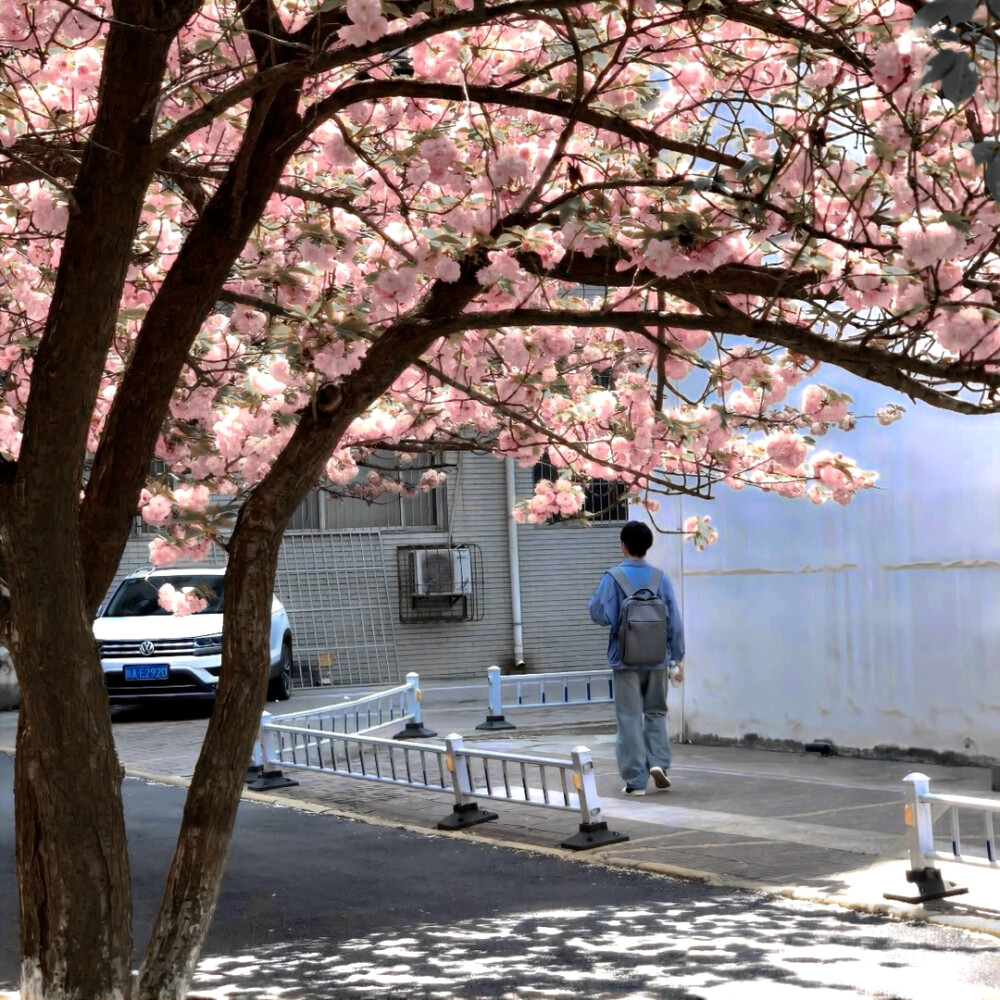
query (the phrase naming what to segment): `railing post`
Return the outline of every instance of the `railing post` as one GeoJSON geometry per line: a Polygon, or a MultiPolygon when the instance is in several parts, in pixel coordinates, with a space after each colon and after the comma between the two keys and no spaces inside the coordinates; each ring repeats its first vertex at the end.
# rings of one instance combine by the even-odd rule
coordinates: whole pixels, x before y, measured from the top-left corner
{"type": "Polygon", "coordinates": [[[596,786],[595,768],[591,751],[586,746],[579,746],[572,749],[571,756],[573,764],[572,779],[574,787],[577,791],[581,818],[578,832],[562,842],[560,846],[577,851],[594,849],[613,843],[621,843],[629,840],[628,835],[608,830],[607,823],[602,820],[600,802],[596,786]]]}
{"type": "Polygon", "coordinates": [[[513,724],[505,720],[503,713],[501,685],[501,672],[499,667],[495,665],[489,667],[487,672],[488,696],[488,712],[485,722],[476,726],[476,730],[508,730],[517,728],[513,724]]]}
{"type": "Polygon", "coordinates": [[[257,791],[264,791],[283,787],[298,786],[298,782],[284,776],[280,768],[280,755],[276,747],[277,734],[268,728],[266,720],[268,713],[263,712],[260,730],[259,743],[261,749],[262,769],[260,775],[246,786],[250,789],[257,791]]]}
{"type": "Polygon", "coordinates": [[[464,828],[498,818],[499,814],[478,808],[477,802],[472,798],[474,790],[470,779],[467,760],[462,755],[464,740],[457,732],[445,737],[446,749],[445,765],[450,774],[455,797],[455,802],[452,813],[436,825],[438,829],[451,830],[464,828]]]}
{"type": "MultiPolygon", "coordinates": [[[[247,769],[245,777],[245,781],[248,785],[257,780],[262,776],[264,769],[264,756],[260,728],[258,731],[258,737],[254,744],[250,764],[247,769]]],[[[266,710],[262,712],[261,726],[266,718],[270,718],[270,714],[266,710]]]]}
{"type": "Polygon", "coordinates": [[[436,732],[425,727],[422,722],[421,707],[422,694],[419,684],[419,675],[415,672],[411,672],[406,675],[407,690],[405,695],[406,701],[406,715],[408,719],[403,730],[395,734],[393,738],[399,740],[404,740],[422,738],[432,738],[437,736],[436,732]]]}
{"type": "Polygon", "coordinates": [[[940,870],[933,864],[935,849],[931,804],[923,799],[930,793],[928,776],[914,771],[902,779],[907,787],[907,802],[904,809],[904,818],[907,828],[906,836],[910,867],[906,874],[906,880],[917,887],[918,895],[912,896],[884,893],[884,898],[910,903],[916,903],[967,893],[968,889],[943,880],[940,870]]]}
{"type": "Polygon", "coordinates": [[[921,871],[934,867],[933,860],[926,855],[934,853],[933,817],[929,803],[922,800],[922,796],[929,794],[929,779],[921,773],[913,772],[903,779],[907,792],[908,801],[905,810],[905,818],[907,826],[907,844],[911,871],[921,871]]]}

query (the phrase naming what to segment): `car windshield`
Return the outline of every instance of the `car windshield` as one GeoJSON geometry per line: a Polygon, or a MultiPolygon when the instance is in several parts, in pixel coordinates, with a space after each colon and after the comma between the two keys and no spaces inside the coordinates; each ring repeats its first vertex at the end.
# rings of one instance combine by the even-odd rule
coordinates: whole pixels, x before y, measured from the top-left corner
{"type": "Polygon", "coordinates": [[[172,613],[158,604],[158,591],[161,586],[168,584],[179,590],[191,590],[209,603],[199,614],[215,614],[223,612],[224,578],[220,576],[207,579],[201,574],[162,576],[152,574],[146,577],[131,578],[124,580],[112,597],[104,613],[104,617],[129,617],[159,615],[164,616],[172,613]]]}

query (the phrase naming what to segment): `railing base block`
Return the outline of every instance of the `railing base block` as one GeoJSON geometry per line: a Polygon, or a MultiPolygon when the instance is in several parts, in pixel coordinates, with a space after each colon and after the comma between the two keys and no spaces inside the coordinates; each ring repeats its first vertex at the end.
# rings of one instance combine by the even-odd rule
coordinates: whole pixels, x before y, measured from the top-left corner
{"type": "Polygon", "coordinates": [[[249,784],[261,778],[263,774],[264,769],[262,765],[253,765],[249,767],[248,766],[245,777],[245,782],[249,784]]]}
{"type": "Polygon", "coordinates": [[[907,881],[916,885],[919,894],[914,896],[906,896],[899,894],[884,893],[883,898],[912,904],[964,894],[968,892],[967,888],[958,886],[944,880],[939,869],[935,868],[927,868],[922,870],[908,870],[906,874],[907,881]]]}
{"type": "Polygon", "coordinates": [[[505,720],[503,715],[496,716],[488,715],[485,721],[475,727],[478,730],[509,730],[516,729],[515,725],[505,720]]]}
{"type": "Polygon", "coordinates": [[[406,722],[404,729],[394,735],[392,739],[401,740],[405,740],[421,738],[432,738],[437,736],[436,732],[427,728],[420,723],[406,722]]]}
{"type": "Polygon", "coordinates": [[[460,829],[497,819],[499,818],[497,813],[479,808],[477,802],[470,802],[455,806],[452,813],[437,824],[437,829],[448,830],[460,829]]]}
{"type": "Polygon", "coordinates": [[[577,851],[596,849],[612,843],[620,843],[630,840],[627,835],[614,831],[609,830],[605,822],[589,824],[580,824],[579,831],[568,839],[561,842],[560,846],[567,849],[577,851]]]}
{"type": "Polygon", "coordinates": [[[280,770],[273,771],[263,771],[261,775],[254,781],[247,785],[248,790],[263,791],[292,786],[298,786],[298,782],[284,776],[280,770]]]}

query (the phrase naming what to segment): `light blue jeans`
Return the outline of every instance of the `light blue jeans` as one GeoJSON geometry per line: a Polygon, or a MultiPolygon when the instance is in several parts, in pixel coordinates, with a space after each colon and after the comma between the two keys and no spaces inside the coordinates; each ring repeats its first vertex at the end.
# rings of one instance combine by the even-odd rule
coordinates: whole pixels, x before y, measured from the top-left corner
{"type": "Polygon", "coordinates": [[[616,755],[619,773],[629,788],[645,788],[648,781],[650,768],[654,766],[668,769],[671,762],[671,751],[667,730],[667,691],[668,673],[664,667],[650,670],[614,669],[614,695],[617,726],[616,755]]]}

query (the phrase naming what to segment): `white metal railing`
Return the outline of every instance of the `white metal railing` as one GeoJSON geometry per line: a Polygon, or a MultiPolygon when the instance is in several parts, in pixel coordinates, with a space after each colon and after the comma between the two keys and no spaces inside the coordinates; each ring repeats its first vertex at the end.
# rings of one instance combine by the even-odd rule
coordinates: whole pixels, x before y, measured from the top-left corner
{"type": "MultiPolygon", "coordinates": [[[[908,831],[908,843],[911,865],[914,869],[932,867],[927,860],[939,860],[994,868],[999,867],[996,855],[993,817],[1000,814],[1000,799],[989,799],[965,796],[931,793],[929,779],[921,773],[912,773],[903,779],[909,786],[909,800],[907,813],[908,831]],[[983,822],[982,834],[977,837],[981,855],[968,855],[963,847],[959,811],[980,815],[983,822]],[[933,806],[938,806],[938,818],[945,817],[948,824],[947,836],[939,838],[935,836],[933,806]],[[949,850],[937,850],[937,839],[946,840],[950,846],[949,850]]],[[[972,834],[966,840],[966,846],[972,846],[972,834]]]]}
{"type": "Polygon", "coordinates": [[[442,791],[451,788],[444,762],[446,748],[436,745],[405,742],[366,734],[345,734],[303,727],[281,720],[266,719],[261,728],[261,740],[265,775],[287,769],[318,772],[331,775],[442,791]]]}
{"type": "Polygon", "coordinates": [[[365,733],[394,723],[405,722],[407,727],[395,738],[407,738],[437,735],[423,727],[421,712],[421,692],[418,673],[407,673],[405,684],[353,700],[317,708],[267,717],[269,724],[280,721],[289,725],[329,732],[338,732],[342,734],[365,733]]]}
{"type": "Polygon", "coordinates": [[[905,816],[907,844],[910,867],[906,879],[917,885],[920,895],[913,897],[885,894],[889,898],[914,902],[962,893],[967,891],[944,881],[935,863],[941,861],[988,868],[998,868],[994,822],[994,815],[1000,815],[1000,800],[958,795],[931,793],[929,777],[915,771],[903,779],[908,788],[905,816]],[[965,814],[979,828],[972,832],[966,827],[967,835],[963,844],[960,814],[965,814]],[[935,820],[942,820],[947,824],[947,831],[941,834],[935,832],[935,820]],[[938,842],[948,844],[948,850],[938,849],[938,842]]]}
{"type": "Polygon", "coordinates": [[[448,735],[443,746],[380,738],[367,733],[346,734],[291,724],[287,719],[264,718],[261,728],[262,777],[250,787],[266,789],[294,783],[283,776],[283,769],[307,771],[432,791],[453,793],[453,812],[437,825],[442,829],[458,829],[497,818],[497,814],[478,808],[477,798],[577,812],[580,817],[579,832],[563,841],[561,845],[579,851],[629,839],[608,829],[602,817],[592,756],[587,747],[575,747],[567,760],[468,748],[459,733],[448,735]]]}
{"type": "Polygon", "coordinates": [[[590,671],[578,671],[502,676],[499,666],[490,666],[487,672],[488,698],[488,711],[486,721],[475,728],[482,730],[517,728],[505,718],[504,708],[530,709],[556,705],[582,705],[614,702],[613,671],[609,668],[590,671]]]}

